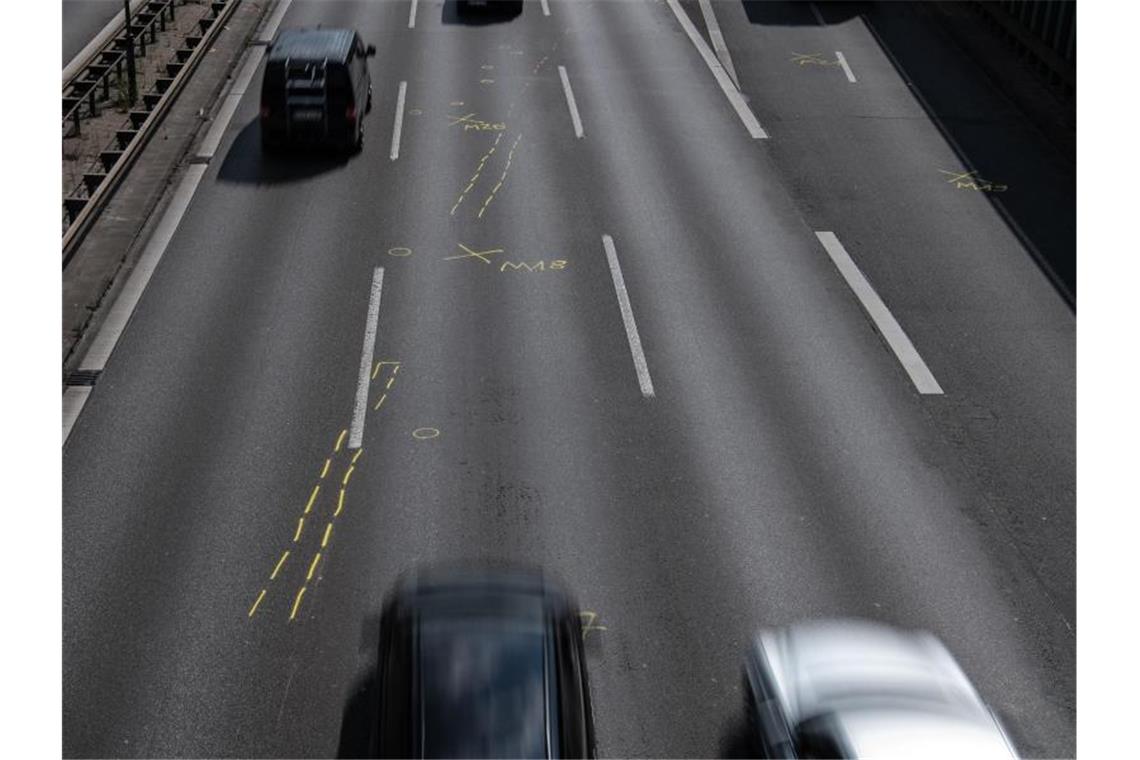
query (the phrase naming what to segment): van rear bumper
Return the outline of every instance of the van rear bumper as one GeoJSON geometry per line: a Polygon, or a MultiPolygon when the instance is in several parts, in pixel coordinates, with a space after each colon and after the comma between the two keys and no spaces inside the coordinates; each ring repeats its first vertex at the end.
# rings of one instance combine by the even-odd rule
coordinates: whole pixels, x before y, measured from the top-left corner
{"type": "Polygon", "coordinates": [[[292,147],[329,147],[348,148],[354,146],[356,131],[355,123],[334,126],[327,130],[286,130],[283,124],[275,124],[263,119],[260,124],[260,131],[262,146],[271,148],[292,147]]]}

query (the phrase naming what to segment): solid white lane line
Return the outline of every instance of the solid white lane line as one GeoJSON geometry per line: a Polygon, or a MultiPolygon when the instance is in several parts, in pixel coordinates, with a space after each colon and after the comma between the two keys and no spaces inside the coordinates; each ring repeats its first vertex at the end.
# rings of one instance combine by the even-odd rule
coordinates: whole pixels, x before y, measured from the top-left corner
{"type": "Polygon", "coordinates": [[[768,137],[742,96],[718,60],[701,37],[683,9],[679,5],[678,0],[666,0],[678,21],[714,76],[718,84],[750,134],[755,139],[764,139],[768,137]]]}
{"type": "Polygon", "coordinates": [[[854,83],[857,81],[845,57],[842,52],[836,50],[836,55],[838,60],[846,75],[849,82],[854,83]]]}
{"type": "Polygon", "coordinates": [[[816,231],[816,235],[832,260],[908,374],[919,393],[926,395],[938,395],[944,392],[905,333],[832,231],[816,231]]]}
{"type": "Polygon", "coordinates": [[[810,2],[809,6],[819,26],[826,26],[826,23],[822,15],[815,2],[810,2]]]}
{"type": "Polygon", "coordinates": [[[62,429],[63,443],[65,444],[70,434],[72,428],[88,398],[92,389],[90,386],[72,386],[65,389],[63,397],[63,420],[62,429]]]}
{"type": "Polygon", "coordinates": [[[548,0],[541,0],[541,5],[544,16],[550,16],[550,10],[548,0]]]}
{"type": "Polygon", "coordinates": [[[402,129],[407,83],[406,81],[401,81],[399,86],[394,125],[390,154],[391,161],[398,160],[402,129]]]}
{"type": "Polygon", "coordinates": [[[619,304],[641,392],[644,398],[653,398],[655,394],[627,291],[612,237],[605,233],[602,239],[619,304]]]}
{"type": "Polygon", "coordinates": [[[409,16],[408,29],[415,29],[415,24],[418,0],[412,0],[411,5],[409,16]]]}
{"type": "Polygon", "coordinates": [[[205,164],[191,164],[187,169],[168,206],[127,281],[87,351],[80,365],[79,370],[103,370],[150,279],[184,215],[207,168],[205,164]]]}
{"type": "Polygon", "coordinates": [[[738,90],[740,89],[739,80],[736,73],[726,44],[710,0],[699,0],[699,5],[714,49],[719,60],[722,64],[738,90]]]}
{"type": "Polygon", "coordinates": [[[293,0],[279,0],[277,5],[272,14],[259,34],[256,41],[260,43],[270,43],[272,40],[284,16],[293,0]]]}
{"type": "Polygon", "coordinates": [[[572,89],[569,81],[567,72],[564,66],[559,65],[558,68],[566,99],[572,120],[576,137],[581,139],[584,135],[582,124],[572,89]]]}
{"type": "Polygon", "coordinates": [[[373,277],[363,343],[357,390],[349,435],[348,448],[358,450],[361,446],[368,398],[368,394],[377,330],[384,269],[375,268],[373,277]]]}

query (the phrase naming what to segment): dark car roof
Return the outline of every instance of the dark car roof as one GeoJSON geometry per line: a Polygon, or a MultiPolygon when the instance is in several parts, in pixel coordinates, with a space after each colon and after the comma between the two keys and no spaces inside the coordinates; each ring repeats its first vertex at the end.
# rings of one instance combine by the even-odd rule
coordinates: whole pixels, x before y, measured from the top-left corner
{"type": "Polygon", "coordinates": [[[338,61],[346,60],[352,46],[355,34],[352,29],[290,29],[281,31],[273,42],[269,55],[270,61],[291,59],[300,60],[317,60],[328,59],[338,61]]]}
{"type": "Polygon", "coordinates": [[[416,632],[413,655],[420,698],[415,708],[422,755],[434,757],[546,757],[558,739],[559,717],[550,711],[556,706],[551,613],[566,613],[566,597],[540,574],[526,571],[436,567],[407,580],[400,591],[400,604],[416,632]]]}

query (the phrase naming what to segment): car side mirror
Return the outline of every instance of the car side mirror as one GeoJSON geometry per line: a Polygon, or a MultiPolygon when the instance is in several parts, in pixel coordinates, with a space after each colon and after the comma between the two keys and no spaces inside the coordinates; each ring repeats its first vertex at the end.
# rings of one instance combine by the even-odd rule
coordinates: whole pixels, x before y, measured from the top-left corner
{"type": "Polygon", "coordinates": [[[366,49],[366,57],[372,57],[376,55],[376,50],[375,46],[370,44],[366,49]]]}

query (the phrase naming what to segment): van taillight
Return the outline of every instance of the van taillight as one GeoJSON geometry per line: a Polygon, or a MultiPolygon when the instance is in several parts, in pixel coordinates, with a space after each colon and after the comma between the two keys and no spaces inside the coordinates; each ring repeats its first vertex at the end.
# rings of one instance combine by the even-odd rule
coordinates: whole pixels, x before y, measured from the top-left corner
{"type": "Polygon", "coordinates": [[[354,105],[349,105],[346,109],[346,119],[350,121],[354,121],[357,117],[357,113],[356,109],[354,105]]]}

